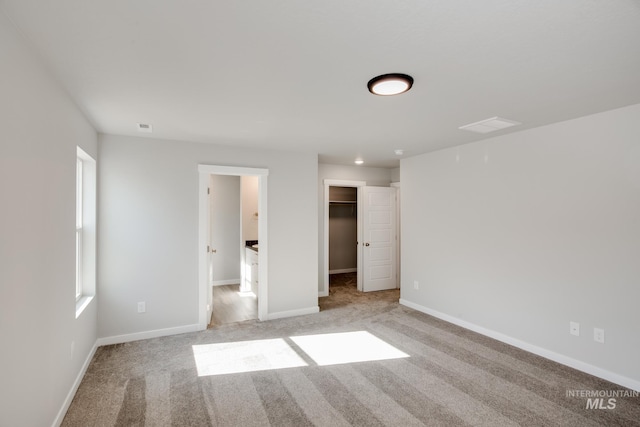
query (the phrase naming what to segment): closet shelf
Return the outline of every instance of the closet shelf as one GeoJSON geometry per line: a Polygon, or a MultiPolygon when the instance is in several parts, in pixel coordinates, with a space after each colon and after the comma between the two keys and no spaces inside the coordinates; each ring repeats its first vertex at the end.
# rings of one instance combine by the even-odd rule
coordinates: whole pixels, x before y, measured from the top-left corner
{"type": "Polygon", "coordinates": [[[330,200],[329,203],[332,204],[357,204],[357,201],[340,201],[336,200],[334,201],[330,200]]]}

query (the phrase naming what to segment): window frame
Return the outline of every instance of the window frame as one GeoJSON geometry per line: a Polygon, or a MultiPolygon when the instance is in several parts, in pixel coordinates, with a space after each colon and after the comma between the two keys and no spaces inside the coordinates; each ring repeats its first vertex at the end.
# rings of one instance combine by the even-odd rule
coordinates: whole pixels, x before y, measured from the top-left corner
{"type": "Polygon", "coordinates": [[[76,275],[75,298],[77,303],[80,300],[83,294],[83,267],[82,269],[84,258],[82,241],[83,239],[83,189],[84,185],[83,168],[83,160],[78,154],[76,161],[76,231],[75,235],[76,239],[76,275]]]}
{"type": "Polygon", "coordinates": [[[76,164],[76,211],[75,225],[76,251],[75,284],[76,318],[78,318],[94,297],[96,292],[96,252],[97,208],[96,204],[97,196],[97,175],[96,160],[79,147],[77,147],[76,164]]]}

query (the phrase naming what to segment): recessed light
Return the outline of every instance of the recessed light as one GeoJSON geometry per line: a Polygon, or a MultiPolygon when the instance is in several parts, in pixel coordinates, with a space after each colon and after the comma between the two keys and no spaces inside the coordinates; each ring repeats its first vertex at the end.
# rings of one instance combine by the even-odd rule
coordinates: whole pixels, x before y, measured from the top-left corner
{"type": "Polygon", "coordinates": [[[363,160],[359,159],[355,160],[354,163],[358,165],[362,165],[364,162],[363,160]]]}
{"type": "Polygon", "coordinates": [[[471,131],[479,133],[487,133],[518,125],[522,124],[516,121],[502,118],[498,117],[493,117],[491,118],[469,124],[459,127],[459,129],[464,130],[471,131]]]}
{"type": "Polygon", "coordinates": [[[139,132],[152,133],[152,127],[150,124],[142,123],[137,123],[137,128],[139,132]]]}
{"type": "Polygon", "coordinates": [[[386,74],[375,77],[368,82],[367,86],[370,92],[377,95],[386,96],[401,94],[409,90],[413,84],[413,78],[409,75],[397,73],[393,73],[389,74],[386,74]]]}
{"type": "Polygon", "coordinates": [[[395,152],[394,153],[399,156],[404,154],[404,151],[401,149],[397,149],[393,151],[395,152]]]}

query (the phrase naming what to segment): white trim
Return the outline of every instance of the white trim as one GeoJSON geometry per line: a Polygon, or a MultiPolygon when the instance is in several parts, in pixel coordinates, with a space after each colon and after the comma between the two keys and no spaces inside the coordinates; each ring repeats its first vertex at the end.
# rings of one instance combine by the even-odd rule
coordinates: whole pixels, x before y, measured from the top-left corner
{"type": "Polygon", "coordinates": [[[199,175],[199,246],[198,244],[199,279],[198,320],[200,324],[207,324],[209,320],[207,315],[211,304],[208,297],[209,293],[208,254],[205,249],[209,243],[208,229],[209,219],[209,200],[207,191],[211,174],[200,172],[199,175]]]}
{"type": "Polygon", "coordinates": [[[83,298],[94,296],[96,292],[96,235],[97,213],[97,161],[80,147],[76,146],[76,157],[81,165],[79,177],[76,172],[76,183],[79,179],[80,188],[76,188],[76,235],[79,242],[78,249],[76,253],[77,275],[80,283],[76,282],[76,319],[80,315],[82,306],[81,302],[83,298]],[[77,295],[78,289],[81,295],[77,295]]]}
{"type": "Polygon", "coordinates": [[[609,371],[584,362],[555,352],[526,342],[492,330],[426,307],[411,302],[404,299],[399,299],[400,304],[448,322],[462,327],[505,343],[545,358],[570,367],[586,373],[634,390],[640,391],[640,381],[635,380],[609,371]]]}
{"type": "Polygon", "coordinates": [[[82,313],[91,302],[94,298],[94,296],[89,296],[83,295],[76,303],[76,314],[75,318],[78,319],[82,313]]]}
{"type": "Polygon", "coordinates": [[[206,330],[207,326],[206,324],[193,324],[177,327],[153,330],[129,334],[100,338],[96,342],[98,346],[110,345],[154,338],[206,330]]]}
{"type": "Polygon", "coordinates": [[[258,206],[259,217],[258,222],[258,238],[260,246],[258,253],[258,275],[259,279],[258,294],[258,319],[262,321],[268,318],[268,261],[268,211],[267,206],[268,170],[262,170],[266,173],[263,175],[259,175],[258,184],[259,201],[258,206]]]}
{"type": "Polygon", "coordinates": [[[90,364],[93,358],[98,347],[97,341],[89,353],[83,365],[66,397],[52,425],[54,427],[59,427],[62,423],[67,412],[90,364]]]}
{"type": "Polygon", "coordinates": [[[324,179],[323,182],[325,187],[329,186],[352,187],[357,187],[364,186],[366,185],[366,181],[343,180],[329,179],[324,179]]]}
{"type": "Polygon", "coordinates": [[[217,175],[240,176],[246,175],[247,176],[265,176],[269,175],[269,170],[262,168],[239,167],[233,166],[220,166],[216,165],[198,164],[198,172],[210,175],[217,175]]]}
{"type": "Polygon", "coordinates": [[[227,280],[219,280],[213,281],[212,286],[218,286],[241,284],[241,279],[229,279],[227,280]]]}
{"type": "Polygon", "coordinates": [[[312,307],[301,309],[291,310],[279,312],[271,313],[268,316],[268,320],[272,320],[276,319],[292,317],[311,314],[315,314],[319,312],[319,306],[312,307]]]}
{"type": "Polygon", "coordinates": [[[207,266],[208,265],[206,248],[210,238],[207,233],[210,207],[207,191],[210,175],[249,176],[258,176],[258,239],[260,243],[258,274],[260,279],[260,283],[258,291],[258,320],[264,320],[268,318],[268,208],[267,194],[269,169],[257,168],[198,164],[199,178],[199,244],[198,248],[199,272],[199,324],[208,325],[207,312],[209,286],[207,266]]]}
{"type": "Polygon", "coordinates": [[[338,274],[355,272],[359,271],[356,269],[358,268],[344,268],[346,269],[341,269],[329,270],[329,274],[338,274]]]}
{"type": "MultiPolygon", "coordinates": [[[[323,179],[324,197],[324,227],[323,282],[323,287],[318,292],[318,297],[328,296],[329,292],[329,186],[355,187],[358,188],[358,199],[357,203],[358,213],[358,238],[358,242],[362,241],[361,219],[360,188],[366,186],[366,181],[339,180],[333,179],[323,179]]],[[[361,258],[361,246],[358,244],[358,252],[357,271],[362,271],[361,258]]],[[[358,273],[358,289],[361,290],[361,275],[358,273]]]]}
{"type": "Polygon", "coordinates": [[[391,187],[396,189],[396,270],[397,288],[401,288],[401,261],[402,263],[401,252],[401,187],[400,182],[392,182],[390,185],[391,187]]]}

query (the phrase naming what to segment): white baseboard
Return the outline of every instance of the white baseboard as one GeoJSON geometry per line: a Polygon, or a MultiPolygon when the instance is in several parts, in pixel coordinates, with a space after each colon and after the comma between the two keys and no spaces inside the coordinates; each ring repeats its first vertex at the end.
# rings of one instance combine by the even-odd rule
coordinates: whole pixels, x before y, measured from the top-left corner
{"type": "Polygon", "coordinates": [[[469,322],[408,301],[404,299],[400,299],[400,304],[448,322],[462,327],[497,340],[545,358],[617,384],[640,392],[640,381],[635,380],[609,371],[584,362],[552,351],[526,342],[492,330],[479,326],[469,322]]]}
{"type": "Polygon", "coordinates": [[[329,296],[329,292],[327,291],[319,291],[318,293],[318,297],[324,297],[329,296]]]}
{"type": "Polygon", "coordinates": [[[195,324],[178,327],[154,330],[135,333],[108,337],[99,338],[97,341],[97,346],[111,345],[140,340],[180,334],[205,330],[207,325],[195,324]]]}
{"type": "Polygon", "coordinates": [[[341,269],[329,270],[329,274],[337,274],[346,273],[357,272],[357,268],[348,268],[344,269],[341,269]]]}
{"type": "Polygon", "coordinates": [[[90,364],[93,358],[98,347],[97,341],[87,356],[87,357],[71,388],[64,401],[62,406],[55,419],[52,425],[54,427],[58,427],[61,425],[64,418],[68,410],[90,364]]]}
{"type": "Polygon", "coordinates": [[[310,308],[292,310],[272,313],[268,314],[267,319],[270,320],[298,316],[310,314],[314,314],[319,312],[319,306],[309,307],[310,308]]]}
{"type": "Polygon", "coordinates": [[[234,285],[242,283],[241,282],[241,279],[230,279],[228,280],[220,280],[214,281],[212,282],[212,286],[234,285]]]}

